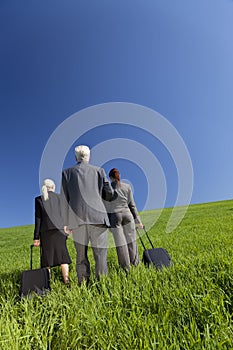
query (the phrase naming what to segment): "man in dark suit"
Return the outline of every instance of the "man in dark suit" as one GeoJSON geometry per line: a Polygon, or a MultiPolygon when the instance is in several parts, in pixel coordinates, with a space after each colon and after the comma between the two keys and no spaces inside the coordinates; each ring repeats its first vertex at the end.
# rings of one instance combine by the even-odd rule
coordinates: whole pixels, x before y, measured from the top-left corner
{"type": "Polygon", "coordinates": [[[75,153],[77,164],[67,169],[62,172],[62,179],[61,192],[63,200],[63,218],[65,225],[64,229],[67,234],[72,232],[75,248],[77,253],[76,266],[78,281],[79,286],[85,280],[88,285],[90,274],[90,265],[87,254],[88,250],[88,244],[90,241],[92,248],[95,261],[95,266],[96,276],[99,280],[100,274],[107,274],[108,270],[107,263],[107,229],[110,225],[108,217],[103,200],[111,200],[113,196],[113,191],[107,179],[104,169],[89,164],[90,154],[90,149],[86,146],[80,145],[75,148],[75,153]]]}

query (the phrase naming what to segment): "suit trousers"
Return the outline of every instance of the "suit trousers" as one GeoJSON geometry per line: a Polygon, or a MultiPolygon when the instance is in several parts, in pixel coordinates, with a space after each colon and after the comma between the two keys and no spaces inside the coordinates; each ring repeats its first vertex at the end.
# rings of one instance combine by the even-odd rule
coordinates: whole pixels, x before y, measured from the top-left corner
{"type": "Polygon", "coordinates": [[[125,209],[120,212],[112,213],[110,215],[111,232],[113,234],[117,252],[118,260],[119,265],[124,269],[129,270],[131,265],[138,265],[139,261],[139,257],[137,244],[136,239],[136,232],[135,223],[132,215],[129,209],[125,209]]]}
{"type": "Polygon", "coordinates": [[[95,263],[95,268],[96,278],[99,279],[100,275],[108,273],[107,260],[107,239],[108,241],[107,229],[105,225],[99,225],[83,224],[85,225],[80,225],[77,229],[73,229],[73,236],[74,244],[76,251],[77,255],[76,260],[76,269],[78,281],[79,286],[84,280],[88,285],[90,277],[90,265],[88,257],[88,245],[90,241],[93,252],[95,263]]]}

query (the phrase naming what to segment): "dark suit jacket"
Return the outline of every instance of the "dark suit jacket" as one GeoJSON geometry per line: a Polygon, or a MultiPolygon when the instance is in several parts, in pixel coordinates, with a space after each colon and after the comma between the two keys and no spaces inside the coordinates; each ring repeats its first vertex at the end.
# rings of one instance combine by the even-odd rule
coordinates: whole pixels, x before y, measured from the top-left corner
{"type": "Polygon", "coordinates": [[[60,196],[56,193],[49,191],[49,199],[45,202],[42,196],[35,197],[35,220],[34,239],[40,239],[40,233],[50,230],[57,229],[63,229],[64,226],[61,213],[61,209],[60,196]]]}
{"type": "Polygon", "coordinates": [[[74,166],[63,171],[62,174],[62,182],[61,189],[63,206],[62,204],[63,219],[65,224],[71,229],[83,224],[102,224],[109,226],[109,221],[103,200],[111,200],[114,192],[106,177],[104,169],[92,165],[87,162],[83,161],[74,166]]]}

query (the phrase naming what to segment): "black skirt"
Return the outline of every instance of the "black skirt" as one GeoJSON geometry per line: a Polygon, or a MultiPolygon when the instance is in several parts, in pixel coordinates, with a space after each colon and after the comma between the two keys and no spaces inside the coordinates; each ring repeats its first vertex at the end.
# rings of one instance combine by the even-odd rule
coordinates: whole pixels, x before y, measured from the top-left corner
{"type": "Polygon", "coordinates": [[[72,262],[71,261],[66,244],[67,237],[63,230],[61,231],[57,229],[53,230],[49,230],[45,232],[42,232],[40,236],[40,241],[42,250],[41,261],[41,267],[51,267],[58,266],[62,264],[69,264],[72,262]]]}

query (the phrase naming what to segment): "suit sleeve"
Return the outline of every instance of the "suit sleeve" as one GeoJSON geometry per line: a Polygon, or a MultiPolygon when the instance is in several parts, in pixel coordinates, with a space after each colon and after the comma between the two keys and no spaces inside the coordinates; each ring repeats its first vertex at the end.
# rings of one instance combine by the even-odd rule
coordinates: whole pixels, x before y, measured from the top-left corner
{"type": "Polygon", "coordinates": [[[63,172],[62,175],[61,191],[60,196],[61,210],[61,214],[64,225],[64,226],[68,226],[69,214],[69,195],[67,187],[67,181],[65,172],[63,172]]]}
{"type": "Polygon", "coordinates": [[[132,192],[131,187],[129,187],[128,194],[128,206],[134,218],[136,224],[137,222],[137,224],[141,223],[141,220],[137,210],[135,202],[133,196],[132,192]]]}
{"type": "Polygon", "coordinates": [[[35,219],[34,236],[34,240],[39,240],[40,238],[40,231],[42,218],[41,211],[41,207],[38,199],[36,197],[35,199],[35,219]]]}
{"type": "Polygon", "coordinates": [[[104,169],[102,169],[102,174],[101,172],[102,180],[102,199],[106,201],[110,201],[112,200],[114,195],[114,191],[112,187],[107,179],[104,169]]]}

